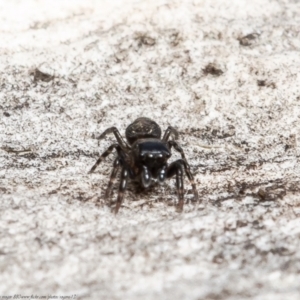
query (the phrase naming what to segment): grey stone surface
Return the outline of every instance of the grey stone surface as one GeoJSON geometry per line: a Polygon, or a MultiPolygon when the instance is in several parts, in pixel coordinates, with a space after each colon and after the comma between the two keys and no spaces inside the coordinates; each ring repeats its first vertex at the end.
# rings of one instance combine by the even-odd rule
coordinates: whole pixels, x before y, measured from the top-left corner
{"type": "MultiPolygon", "coordinates": [[[[0,1],[0,212],[0,295],[76,296],[77,299],[282,299],[300,299],[300,236],[299,161],[300,51],[300,3],[296,1],[240,1],[41,1],[0,1]],[[112,136],[100,142],[96,138],[106,127],[117,126],[123,134],[126,126],[138,116],[147,116],[157,121],[165,129],[170,125],[176,126],[180,133],[179,141],[186,153],[196,180],[201,202],[198,206],[190,202],[186,204],[184,213],[176,214],[174,205],[177,199],[173,180],[140,194],[133,185],[129,186],[120,214],[113,216],[102,197],[112,168],[113,155],[100,165],[95,174],[86,174],[98,157],[113,140],[112,136]]],[[[192,200],[191,187],[186,179],[186,200],[192,200]]]]}

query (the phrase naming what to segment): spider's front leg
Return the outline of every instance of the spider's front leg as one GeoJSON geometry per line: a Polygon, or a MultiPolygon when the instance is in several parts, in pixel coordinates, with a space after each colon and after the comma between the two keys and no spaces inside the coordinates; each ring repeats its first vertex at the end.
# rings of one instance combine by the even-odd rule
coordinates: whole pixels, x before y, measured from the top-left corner
{"type": "Polygon", "coordinates": [[[111,193],[112,188],[114,181],[115,183],[116,176],[120,166],[120,160],[118,156],[114,161],[113,168],[107,188],[105,192],[105,200],[107,201],[111,193]]]}
{"type": "Polygon", "coordinates": [[[115,135],[115,139],[116,138],[118,143],[123,150],[129,149],[131,148],[125,141],[122,137],[120,133],[116,127],[111,127],[107,129],[96,139],[103,139],[107,134],[112,133],[115,135]]]}
{"type": "Polygon", "coordinates": [[[124,195],[127,185],[129,173],[127,169],[124,167],[123,166],[121,173],[121,178],[119,188],[118,196],[116,205],[114,211],[115,214],[117,214],[120,208],[123,201],[124,195]]]}
{"type": "Polygon", "coordinates": [[[190,170],[190,167],[187,161],[183,150],[179,144],[175,141],[169,141],[168,143],[170,148],[173,147],[174,147],[176,151],[178,151],[181,155],[182,159],[182,163],[183,165],[188,178],[191,183],[193,191],[195,203],[196,202],[199,200],[198,194],[194,180],[193,176],[190,170]]]}
{"type": "Polygon", "coordinates": [[[176,208],[177,213],[178,212],[182,212],[184,203],[184,190],[183,173],[184,175],[183,166],[183,160],[180,159],[170,164],[167,169],[166,176],[168,178],[170,178],[176,175],[176,185],[178,197],[178,204],[176,208]]]}
{"type": "Polygon", "coordinates": [[[166,174],[167,178],[169,178],[175,175],[176,175],[176,184],[178,196],[179,200],[177,208],[177,212],[182,212],[184,203],[183,191],[184,187],[183,178],[184,171],[185,171],[191,183],[193,191],[194,197],[195,202],[198,202],[198,194],[194,180],[192,175],[188,167],[188,165],[186,161],[182,159],[179,159],[169,165],[166,174]]]}
{"type": "Polygon", "coordinates": [[[172,147],[176,148],[174,149],[181,154],[182,159],[186,161],[186,158],[183,150],[179,144],[175,141],[168,141],[169,148],[171,149],[172,147]]]}
{"type": "Polygon", "coordinates": [[[120,146],[117,144],[112,144],[105,152],[104,151],[93,166],[88,173],[93,173],[94,171],[97,167],[103,160],[105,158],[114,150],[112,149],[116,149],[118,153],[118,155],[120,154],[121,150],[120,146]]]}

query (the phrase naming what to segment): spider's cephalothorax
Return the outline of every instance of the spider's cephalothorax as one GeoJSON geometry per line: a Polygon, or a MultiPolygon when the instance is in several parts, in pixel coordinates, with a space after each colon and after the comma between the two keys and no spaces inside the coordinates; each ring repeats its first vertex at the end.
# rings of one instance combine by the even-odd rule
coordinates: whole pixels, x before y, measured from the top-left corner
{"type": "Polygon", "coordinates": [[[116,206],[114,211],[117,213],[122,203],[127,184],[129,178],[133,179],[137,179],[144,188],[148,187],[154,182],[162,183],[168,178],[176,175],[176,184],[179,201],[177,207],[177,211],[182,211],[184,202],[183,191],[183,177],[185,172],[192,185],[195,201],[198,201],[198,195],[192,174],[182,149],[175,140],[169,140],[170,135],[174,135],[174,139],[178,139],[178,133],[176,129],[170,126],[166,130],[161,140],[161,129],[157,123],[148,118],[143,117],[137,119],[126,128],[126,138],[128,143],[124,141],[117,128],[113,127],[107,129],[100,135],[99,139],[103,138],[109,133],[114,133],[117,143],[110,146],[99,158],[91,169],[89,173],[92,173],[104,158],[108,156],[115,148],[118,154],[115,160],[112,172],[105,195],[106,200],[110,196],[111,190],[119,168],[121,165],[121,177],[118,196],[116,206]],[[173,147],[180,153],[182,158],[173,162],[169,165],[167,161],[171,156],[171,148],[173,147]]]}

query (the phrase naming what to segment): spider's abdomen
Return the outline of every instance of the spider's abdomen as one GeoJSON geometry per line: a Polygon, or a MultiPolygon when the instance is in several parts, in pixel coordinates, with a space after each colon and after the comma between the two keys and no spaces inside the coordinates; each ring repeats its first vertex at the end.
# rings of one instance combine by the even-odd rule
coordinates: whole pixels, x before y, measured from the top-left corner
{"type": "Polygon", "coordinates": [[[126,139],[128,140],[129,144],[133,144],[135,142],[140,139],[149,138],[160,139],[161,137],[161,130],[158,124],[149,118],[142,117],[137,119],[134,122],[128,126],[126,130],[126,139]]]}

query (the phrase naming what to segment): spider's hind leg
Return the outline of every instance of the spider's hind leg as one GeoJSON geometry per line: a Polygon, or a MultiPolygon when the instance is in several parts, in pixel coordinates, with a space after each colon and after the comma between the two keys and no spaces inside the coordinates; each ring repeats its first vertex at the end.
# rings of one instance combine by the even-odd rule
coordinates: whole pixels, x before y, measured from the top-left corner
{"type": "Polygon", "coordinates": [[[178,139],[179,134],[177,130],[173,127],[172,126],[168,126],[168,127],[165,132],[162,140],[167,141],[168,141],[169,138],[171,134],[175,136],[174,137],[175,140],[178,139]]]}
{"type": "Polygon", "coordinates": [[[108,134],[113,133],[119,145],[123,150],[128,149],[130,149],[130,147],[125,141],[122,137],[119,131],[116,127],[111,127],[107,129],[98,137],[98,139],[102,139],[108,134]]]}

